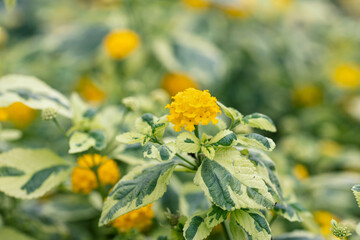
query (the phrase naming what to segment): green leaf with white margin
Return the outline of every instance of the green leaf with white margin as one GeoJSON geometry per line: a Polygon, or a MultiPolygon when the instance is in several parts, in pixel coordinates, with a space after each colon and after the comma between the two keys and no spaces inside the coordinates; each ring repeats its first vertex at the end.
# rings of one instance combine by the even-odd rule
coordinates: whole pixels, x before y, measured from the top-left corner
{"type": "Polygon", "coordinates": [[[158,163],[158,162],[146,164],[147,165],[136,167],[131,171],[118,182],[108,196],[104,204],[102,213],[100,219],[99,226],[103,226],[118,217],[131,211],[145,206],[153,202],[162,197],[166,190],[173,172],[177,164],[177,161],[168,161],[166,162],[158,163]]]}
{"type": "Polygon", "coordinates": [[[204,211],[198,212],[191,216],[186,222],[184,228],[184,236],[186,240],[201,240],[206,238],[211,232],[212,228],[226,220],[228,212],[221,209],[216,206],[214,206],[209,209],[204,211]]]}
{"type": "Polygon", "coordinates": [[[88,133],[82,132],[76,131],[78,132],[73,133],[70,138],[69,143],[70,148],[69,151],[70,154],[76,153],[83,152],[95,145],[95,139],[91,138],[88,133]]]}
{"type": "Polygon", "coordinates": [[[238,136],[238,142],[244,146],[248,146],[258,148],[267,151],[272,151],[275,147],[276,146],[273,140],[256,133],[249,133],[251,134],[239,135],[238,136]]]}
{"type": "Polygon", "coordinates": [[[213,147],[209,145],[205,146],[201,146],[201,152],[204,153],[205,156],[210,159],[213,160],[215,156],[215,151],[214,147],[213,147]]]}
{"type": "Polygon", "coordinates": [[[206,159],[204,160],[198,169],[194,179],[195,184],[199,185],[205,193],[206,196],[215,204],[225,210],[231,211],[240,208],[252,208],[256,209],[273,208],[274,204],[274,200],[262,178],[257,174],[254,164],[244,157],[243,158],[235,148],[219,148],[216,152],[214,160],[206,159]]]}
{"type": "Polygon", "coordinates": [[[200,151],[200,140],[193,134],[189,132],[182,132],[176,139],[176,147],[180,149],[182,151],[189,153],[196,153],[200,151]]]}
{"type": "Polygon", "coordinates": [[[147,135],[156,137],[157,139],[161,139],[165,131],[166,127],[168,124],[167,116],[163,116],[159,118],[156,117],[149,113],[147,113],[139,117],[135,122],[135,127],[138,132],[147,135]]]}
{"type": "Polygon", "coordinates": [[[275,165],[273,161],[264,153],[257,150],[251,149],[247,151],[249,151],[248,158],[255,164],[258,174],[262,176],[267,186],[269,191],[277,202],[273,210],[278,214],[292,222],[297,221],[302,221],[301,212],[305,212],[307,210],[298,203],[290,203],[284,198],[278,177],[276,171],[275,165]]]}
{"type": "Polygon", "coordinates": [[[72,134],[70,138],[69,145],[70,146],[69,153],[72,154],[86,151],[92,147],[93,147],[98,150],[102,150],[105,146],[105,138],[103,134],[100,130],[94,130],[88,133],[78,131],[72,134]]]}
{"type": "Polygon", "coordinates": [[[19,231],[13,228],[9,227],[5,226],[7,227],[4,227],[0,228],[0,239],[7,240],[35,240],[34,238],[30,237],[19,231]]]}
{"type": "Polygon", "coordinates": [[[209,142],[210,145],[215,146],[226,147],[230,147],[236,144],[237,137],[235,133],[230,130],[223,130],[216,134],[209,142]]]}
{"type": "Polygon", "coordinates": [[[258,174],[262,177],[266,184],[268,188],[268,190],[272,195],[275,199],[277,201],[283,201],[283,196],[279,180],[276,172],[276,168],[274,162],[264,153],[258,150],[251,149],[247,149],[247,156],[250,161],[256,166],[256,170],[258,174]]]}
{"type": "Polygon", "coordinates": [[[147,143],[144,147],[144,151],[143,153],[145,158],[156,159],[162,161],[166,161],[170,160],[175,156],[176,152],[174,144],[170,144],[172,143],[162,145],[155,143],[147,143]]]}
{"type": "Polygon", "coordinates": [[[303,221],[301,214],[301,213],[306,212],[308,211],[299,203],[289,203],[284,200],[282,203],[277,203],[275,207],[274,206],[274,211],[279,215],[292,222],[296,222],[295,221],[299,222],[303,221]]]}
{"type": "Polygon", "coordinates": [[[59,157],[51,151],[46,149],[37,150],[33,149],[13,149],[7,152],[0,154],[0,191],[1,191],[10,196],[23,199],[30,199],[40,197],[53,188],[68,178],[72,169],[69,163],[59,157]]]}
{"type": "Polygon", "coordinates": [[[122,143],[130,144],[141,143],[142,145],[146,144],[149,140],[150,139],[146,137],[146,135],[140,133],[132,132],[129,132],[121,134],[116,137],[116,140],[122,143]]]}
{"type": "Polygon", "coordinates": [[[351,189],[358,205],[360,208],[360,185],[354,185],[351,189]]]}
{"type": "Polygon", "coordinates": [[[253,239],[270,240],[271,238],[271,230],[267,221],[263,214],[258,210],[253,210],[237,209],[231,213],[230,224],[231,233],[236,234],[242,230],[246,234],[241,234],[247,236],[246,238],[236,238],[239,239],[249,239],[249,240],[253,239]]]}
{"type": "Polygon", "coordinates": [[[228,116],[232,121],[231,125],[231,129],[234,128],[241,123],[242,117],[243,117],[241,113],[237,110],[233,108],[229,107],[227,107],[220,102],[218,101],[217,103],[222,109],[226,116],[228,116]]]}
{"type": "Polygon", "coordinates": [[[31,76],[17,75],[6,75],[0,79],[0,107],[6,107],[10,105],[15,102],[21,102],[29,107],[34,109],[38,109],[42,110],[51,107],[56,109],[59,114],[70,119],[73,115],[68,99],[60,93],[46,84],[40,80],[36,78],[31,76]]]}
{"type": "Polygon", "coordinates": [[[263,114],[259,113],[254,113],[247,115],[242,119],[243,123],[250,125],[251,127],[260,129],[272,132],[276,132],[276,128],[272,120],[267,116],[263,114]]]}

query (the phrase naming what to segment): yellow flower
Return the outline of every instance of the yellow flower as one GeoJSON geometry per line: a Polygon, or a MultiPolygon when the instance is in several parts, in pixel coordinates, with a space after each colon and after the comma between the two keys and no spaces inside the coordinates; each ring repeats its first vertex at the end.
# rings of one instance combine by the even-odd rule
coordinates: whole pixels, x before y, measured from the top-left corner
{"type": "Polygon", "coordinates": [[[293,4],[293,0],[272,0],[272,2],[275,8],[280,11],[285,11],[289,9],[292,5],[293,4]]]}
{"type": "Polygon", "coordinates": [[[326,237],[332,234],[330,229],[331,225],[331,220],[334,219],[337,221],[339,221],[339,219],[334,215],[329,212],[325,211],[315,211],[314,216],[315,221],[319,224],[321,231],[322,235],[326,237]]]}
{"type": "Polygon", "coordinates": [[[104,47],[107,53],[114,59],[122,59],[126,57],[130,54],[139,46],[140,42],[139,36],[134,32],[130,30],[114,30],[107,35],[104,40],[104,47]]]}
{"type": "Polygon", "coordinates": [[[78,158],[78,166],[73,169],[72,176],[72,187],[74,192],[77,193],[82,192],[80,193],[88,194],[94,189],[98,188],[98,182],[94,170],[97,169],[97,172],[101,185],[114,185],[120,178],[120,173],[117,165],[115,161],[104,156],[97,154],[86,154],[78,158]]]}
{"type": "Polygon", "coordinates": [[[176,96],[172,97],[173,102],[165,107],[170,109],[170,115],[167,117],[169,121],[175,125],[174,128],[175,131],[181,131],[181,127],[184,127],[185,130],[192,131],[195,129],[194,125],[197,125],[201,122],[202,125],[206,125],[210,123],[211,120],[213,124],[219,123],[216,118],[219,112],[221,115],[220,107],[216,104],[217,99],[211,96],[208,90],[203,91],[197,90],[193,88],[189,88],[182,92],[179,92],[176,96]]]}
{"type": "Polygon", "coordinates": [[[293,172],[296,178],[300,180],[307,178],[309,175],[309,173],[307,169],[304,165],[300,164],[296,164],[294,168],[293,167],[293,172]]]}
{"type": "Polygon", "coordinates": [[[151,207],[153,205],[151,204],[150,204],[146,206],[132,211],[117,218],[112,222],[112,226],[116,228],[121,232],[127,232],[131,230],[132,229],[136,229],[141,232],[145,231],[152,225],[152,221],[154,217],[154,213],[151,207]]]}
{"type": "Polygon", "coordinates": [[[0,122],[3,121],[7,121],[8,119],[8,114],[6,110],[6,108],[0,108],[0,122]]]}
{"type": "Polygon", "coordinates": [[[80,79],[80,80],[77,87],[77,90],[83,98],[87,101],[95,103],[101,103],[105,98],[105,92],[101,89],[88,77],[85,76],[80,79]]]}
{"type": "Polygon", "coordinates": [[[328,140],[322,140],[320,143],[320,151],[322,155],[329,157],[335,157],[339,155],[342,150],[342,146],[338,143],[334,141],[328,140]]]}
{"type": "Polygon", "coordinates": [[[341,88],[351,89],[355,89],[359,87],[360,83],[360,67],[357,65],[353,63],[344,63],[339,65],[334,69],[332,78],[335,83],[341,88]]]}
{"type": "Polygon", "coordinates": [[[174,96],[175,95],[179,92],[186,90],[188,88],[193,88],[197,89],[198,87],[194,80],[191,77],[181,73],[169,73],[164,76],[162,80],[162,84],[161,85],[164,90],[168,92],[170,96],[174,96]]]}
{"type": "Polygon", "coordinates": [[[293,92],[293,100],[295,104],[296,105],[302,107],[309,107],[317,105],[321,103],[323,99],[323,94],[322,90],[318,87],[313,85],[304,85],[306,86],[297,87],[293,92]]]}
{"type": "Polygon", "coordinates": [[[37,114],[37,111],[20,102],[16,102],[6,107],[0,108],[0,121],[8,121],[12,123],[15,127],[20,128],[24,128],[31,124],[35,119],[37,114]]]}
{"type": "Polygon", "coordinates": [[[232,5],[221,4],[217,4],[217,8],[218,7],[225,12],[228,16],[236,18],[245,18],[249,17],[253,14],[256,9],[257,4],[257,0],[240,0],[242,1],[238,1],[232,5]]]}
{"type": "Polygon", "coordinates": [[[183,1],[186,5],[196,9],[205,9],[209,7],[210,7],[210,3],[204,0],[183,0],[183,1]]]}

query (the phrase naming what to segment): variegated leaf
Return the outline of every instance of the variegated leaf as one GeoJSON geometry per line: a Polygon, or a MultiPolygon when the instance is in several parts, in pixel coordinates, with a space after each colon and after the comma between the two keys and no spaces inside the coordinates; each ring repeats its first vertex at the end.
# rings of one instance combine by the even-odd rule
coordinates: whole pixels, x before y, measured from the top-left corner
{"type": "Polygon", "coordinates": [[[172,144],[162,145],[155,143],[147,143],[144,147],[144,157],[146,158],[155,159],[163,161],[167,161],[172,159],[175,155],[176,153],[175,146],[172,144]]]}
{"type": "Polygon", "coordinates": [[[201,240],[206,238],[211,232],[212,228],[226,220],[229,213],[216,206],[212,206],[210,209],[196,213],[189,218],[185,224],[184,229],[184,236],[186,240],[201,240]]]}
{"type": "Polygon", "coordinates": [[[195,153],[199,152],[200,148],[200,140],[193,134],[189,132],[183,132],[177,137],[176,142],[176,146],[182,151],[189,153],[195,153]]]}
{"type": "MultiPolygon", "coordinates": [[[[259,210],[253,210],[237,209],[231,213],[231,217],[230,222],[231,220],[232,224],[230,224],[232,234],[236,234],[238,232],[245,231],[242,234],[243,238],[240,239],[246,239],[250,240],[254,239],[259,240],[271,240],[271,231],[266,219],[263,215],[259,210]]],[[[241,238],[236,238],[239,239],[241,238]]]]}
{"type": "Polygon", "coordinates": [[[6,194],[17,198],[26,199],[30,199],[40,197],[66,179],[71,174],[71,168],[70,164],[49,150],[45,149],[37,150],[39,149],[19,149],[21,148],[11,150],[0,155],[0,190],[6,194]]]}
{"type": "Polygon", "coordinates": [[[68,99],[56,90],[50,87],[46,84],[40,80],[36,78],[31,76],[17,75],[6,75],[0,79],[0,107],[6,107],[10,105],[15,102],[21,102],[31,108],[36,109],[42,110],[51,107],[57,110],[58,113],[64,117],[71,118],[73,114],[68,99]]]}
{"type": "Polygon", "coordinates": [[[140,143],[143,145],[149,140],[146,136],[146,135],[140,133],[132,132],[129,132],[121,134],[116,137],[116,140],[122,143],[131,144],[140,143]]]}
{"type": "Polygon", "coordinates": [[[205,159],[197,171],[194,182],[202,188],[208,198],[215,204],[225,210],[231,211],[240,208],[252,208],[256,209],[271,208],[274,206],[274,199],[268,191],[268,189],[263,179],[257,173],[254,164],[244,157],[243,158],[235,148],[221,148],[216,151],[215,160],[205,159]]]}
{"type": "Polygon", "coordinates": [[[272,120],[267,116],[263,114],[259,113],[255,113],[247,115],[241,120],[245,123],[254,128],[258,128],[264,130],[272,132],[276,132],[276,128],[272,120]]]}
{"type": "Polygon", "coordinates": [[[238,136],[238,142],[244,146],[248,146],[258,148],[267,151],[271,151],[275,148],[275,144],[273,140],[256,133],[249,133],[251,134],[239,135],[238,136]]]}
{"type": "Polygon", "coordinates": [[[209,142],[210,145],[224,147],[230,147],[236,144],[237,137],[235,133],[230,130],[224,130],[222,131],[221,131],[212,138],[209,142]]]}
{"type": "Polygon", "coordinates": [[[70,147],[69,152],[70,154],[82,152],[86,151],[92,147],[93,147],[98,150],[102,150],[105,146],[105,137],[103,133],[99,130],[95,130],[88,133],[78,131],[72,134],[70,138],[69,145],[70,147]]]}
{"type": "Polygon", "coordinates": [[[234,128],[241,123],[242,117],[243,117],[241,113],[235,109],[230,107],[226,107],[226,106],[219,102],[217,102],[219,106],[220,106],[222,110],[225,114],[227,116],[232,120],[231,126],[230,127],[231,129],[234,128]]]}
{"type": "Polygon", "coordinates": [[[135,122],[135,127],[138,132],[143,134],[146,135],[153,136],[159,139],[163,136],[165,130],[168,123],[167,117],[165,116],[158,118],[149,113],[147,113],[139,117],[135,122]]]}
{"type": "Polygon", "coordinates": [[[136,167],[120,180],[114,187],[105,201],[99,223],[99,226],[105,225],[116,218],[135,209],[143,207],[159,199],[165,192],[169,183],[172,174],[176,166],[177,162],[175,161],[170,161],[166,162],[160,163],[157,162],[148,164],[144,166],[136,167]]]}

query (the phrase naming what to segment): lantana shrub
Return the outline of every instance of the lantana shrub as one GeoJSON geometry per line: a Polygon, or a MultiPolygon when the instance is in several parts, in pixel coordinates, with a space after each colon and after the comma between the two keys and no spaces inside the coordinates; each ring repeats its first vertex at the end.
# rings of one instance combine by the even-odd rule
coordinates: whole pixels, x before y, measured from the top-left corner
{"type": "Polygon", "coordinates": [[[146,232],[151,226],[154,215],[152,204],[162,197],[167,190],[170,180],[176,172],[184,172],[193,178],[193,182],[187,186],[196,188],[203,193],[203,200],[210,203],[208,209],[189,213],[180,212],[180,216],[171,219],[172,233],[170,239],[200,240],[206,238],[217,225],[222,224],[224,236],[230,239],[271,239],[271,231],[268,220],[273,220],[279,215],[291,221],[301,221],[301,207],[293,202],[288,202],[284,196],[278,179],[274,162],[264,153],[275,148],[273,140],[258,133],[252,132],[245,134],[238,130],[245,127],[264,131],[275,132],[276,127],[270,118],[258,112],[243,116],[238,110],[225,106],[208,92],[190,88],[176,94],[171,103],[162,107],[170,113],[159,117],[149,113],[138,117],[129,127],[132,131],[119,134],[119,132],[130,107],[123,107],[121,112],[112,108],[95,111],[82,102],[78,95],[73,95],[70,100],[35,77],[16,75],[9,75],[0,79],[0,107],[5,107],[18,102],[32,109],[42,110],[43,121],[53,121],[68,141],[69,155],[76,156],[77,162],[71,161],[59,156],[49,149],[34,149],[16,148],[0,154],[0,191],[12,197],[23,199],[39,198],[71,177],[72,189],[74,193],[87,195],[96,190],[101,196],[103,204],[98,223],[99,227],[113,226],[121,233],[134,229],[146,232]],[[113,153],[119,148],[126,152],[124,145],[141,146],[144,159],[122,177],[117,164],[111,156],[120,157],[113,153]],[[66,132],[56,118],[60,115],[71,120],[72,125],[66,132]],[[114,121],[110,121],[109,113],[114,121]]]}

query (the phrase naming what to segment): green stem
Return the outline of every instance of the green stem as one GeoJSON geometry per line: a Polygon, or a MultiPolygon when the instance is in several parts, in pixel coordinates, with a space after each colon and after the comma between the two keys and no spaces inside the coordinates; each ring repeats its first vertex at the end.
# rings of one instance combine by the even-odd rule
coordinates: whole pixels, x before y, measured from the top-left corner
{"type": "Polygon", "coordinates": [[[194,167],[194,170],[197,169],[197,166],[191,162],[180,155],[181,154],[176,153],[176,156],[183,160],[184,161],[189,164],[193,167],[194,167]]]}
{"type": "Polygon", "coordinates": [[[69,139],[69,138],[66,133],[64,129],[63,129],[59,123],[56,118],[54,118],[52,119],[55,124],[60,131],[65,137],[68,141],[69,139]]]}
{"type": "Polygon", "coordinates": [[[226,239],[228,240],[232,240],[232,236],[225,221],[224,221],[221,223],[222,225],[225,236],[226,239]]]}
{"type": "Polygon", "coordinates": [[[94,167],[96,168],[92,169],[94,172],[95,173],[98,186],[98,190],[101,195],[103,199],[105,199],[107,195],[104,188],[101,183],[100,180],[100,179],[98,175],[98,170],[97,172],[98,167],[94,167]]]}

